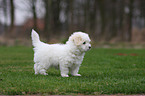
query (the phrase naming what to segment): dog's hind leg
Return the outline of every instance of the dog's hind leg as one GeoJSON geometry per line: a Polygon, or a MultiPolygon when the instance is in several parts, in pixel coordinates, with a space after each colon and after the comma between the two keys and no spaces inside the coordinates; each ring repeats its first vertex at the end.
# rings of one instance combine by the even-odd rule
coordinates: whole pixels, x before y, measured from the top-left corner
{"type": "Polygon", "coordinates": [[[47,74],[45,69],[41,69],[39,73],[43,75],[49,75],[47,74]]]}
{"type": "Polygon", "coordinates": [[[46,73],[46,69],[41,66],[41,65],[36,63],[35,65],[34,63],[34,67],[35,73],[36,75],[40,73],[40,74],[45,75],[49,75],[46,73]]]}
{"type": "Polygon", "coordinates": [[[34,64],[34,67],[35,75],[39,74],[38,68],[38,64],[36,64],[38,63],[34,64]]]}

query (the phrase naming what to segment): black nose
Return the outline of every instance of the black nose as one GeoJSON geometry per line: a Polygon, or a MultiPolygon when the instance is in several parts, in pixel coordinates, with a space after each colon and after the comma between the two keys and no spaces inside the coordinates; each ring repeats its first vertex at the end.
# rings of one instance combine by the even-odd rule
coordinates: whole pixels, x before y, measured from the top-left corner
{"type": "Polygon", "coordinates": [[[89,50],[91,47],[92,46],[89,46],[89,50]]]}

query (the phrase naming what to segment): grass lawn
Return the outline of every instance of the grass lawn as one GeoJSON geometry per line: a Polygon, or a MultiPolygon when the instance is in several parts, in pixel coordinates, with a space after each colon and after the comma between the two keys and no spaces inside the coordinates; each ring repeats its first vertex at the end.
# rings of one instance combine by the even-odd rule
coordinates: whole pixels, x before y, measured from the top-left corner
{"type": "Polygon", "coordinates": [[[145,94],[145,49],[93,49],[87,52],[85,56],[84,60],[79,72],[82,76],[83,77],[75,77],[71,76],[68,78],[62,78],[60,75],[60,71],[53,69],[48,70],[48,76],[38,75],[34,75],[33,64],[33,52],[32,48],[24,47],[0,47],[0,95],[14,95],[21,94],[19,95],[31,94],[41,94],[45,95],[54,94],[58,95],[59,94],[63,95],[66,94],[72,94],[70,95],[77,94],[87,94],[91,95],[110,94],[145,94]]]}

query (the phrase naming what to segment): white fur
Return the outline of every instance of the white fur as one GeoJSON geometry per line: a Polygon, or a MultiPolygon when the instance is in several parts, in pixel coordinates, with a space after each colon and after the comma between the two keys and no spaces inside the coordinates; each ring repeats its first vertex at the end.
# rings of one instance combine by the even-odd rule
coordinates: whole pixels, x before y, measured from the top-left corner
{"type": "Polygon", "coordinates": [[[46,72],[48,68],[53,67],[59,67],[61,72],[61,76],[64,77],[69,77],[68,75],[69,71],[74,76],[80,76],[82,75],[78,74],[79,68],[82,62],[86,51],[88,51],[91,47],[90,41],[91,41],[88,35],[88,34],[81,32],[76,32],[72,34],[69,38],[69,40],[65,43],[67,44],[48,44],[44,43],[39,40],[39,36],[33,29],[31,35],[32,39],[32,43],[34,47],[34,62],[35,62],[34,66],[35,74],[39,74],[48,75],[46,72]]]}

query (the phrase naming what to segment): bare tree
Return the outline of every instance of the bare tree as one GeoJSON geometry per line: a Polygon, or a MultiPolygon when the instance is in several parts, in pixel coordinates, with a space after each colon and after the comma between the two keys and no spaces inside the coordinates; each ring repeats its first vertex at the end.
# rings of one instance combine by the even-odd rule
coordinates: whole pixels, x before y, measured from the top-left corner
{"type": "Polygon", "coordinates": [[[36,4],[37,0],[33,0],[31,1],[32,3],[32,9],[33,15],[34,25],[34,29],[37,30],[37,17],[36,8],[36,4]]]}
{"type": "Polygon", "coordinates": [[[52,11],[51,13],[52,15],[51,19],[52,17],[52,24],[53,34],[56,34],[54,35],[59,34],[60,34],[60,22],[59,18],[60,14],[60,0],[52,0],[52,1],[51,5],[52,4],[51,8],[53,9],[51,9],[52,11]]]}
{"type": "MultiPolygon", "coordinates": [[[[95,34],[96,33],[97,25],[97,2],[98,4],[97,0],[93,0],[95,1],[92,1],[92,8],[90,10],[90,26],[91,34],[95,34]]],[[[96,36],[95,35],[95,37],[96,37],[96,36]]]]}
{"type": "Polygon", "coordinates": [[[6,27],[7,26],[6,21],[7,23],[7,14],[8,16],[7,11],[7,1],[6,0],[2,0],[3,8],[3,13],[5,14],[3,14],[5,18],[5,21],[4,26],[6,27]]]}
{"type": "Polygon", "coordinates": [[[112,5],[111,3],[112,7],[111,5],[111,17],[110,17],[112,21],[109,22],[111,22],[111,26],[110,35],[108,34],[109,35],[108,40],[110,40],[110,39],[115,37],[117,34],[116,30],[117,32],[116,25],[116,18],[117,20],[116,14],[117,16],[116,11],[116,3],[117,5],[116,0],[111,0],[112,5]]]}
{"type": "Polygon", "coordinates": [[[132,23],[133,13],[133,9],[134,7],[133,6],[134,0],[130,0],[126,3],[128,3],[128,11],[126,15],[126,22],[125,26],[126,24],[125,28],[126,26],[125,32],[126,30],[126,36],[125,34],[126,39],[125,37],[126,41],[131,41],[132,40],[131,36],[132,38],[132,23]]]}
{"type": "Polygon", "coordinates": [[[44,35],[47,36],[48,40],[51,34],[51,0],[44,0],[45,10],[44,23],[44,35]]]}
{"type": "Polygon", "coordinates": [[[100,34],[101,37],[104,36],[105,32],[106,24],[106,19],[105,8],[106,4],[105,6],[105,0],[98,0],[98,4],[100,12],[101,24],[101,36],[100,34]]]}
{"type": "Polygon", "coordinates": [[[14,26],[15,16],[15,9],[14,0],[10,0],[10,7],[11,19],[10,29],[13,30],[14,26]]]}
{"type": "Polygon", "coordinates": [[[122,42],[124,39],[124,34],[123,27],[124,13],[124,6],[125,8],[124,0],[120,0],[119,3],[119,13],[117,13],[118,15],[119,20],[118,31],[118,36],[121,38],[119,38],[122,42]]]}
{"type": "MultiPolygon", "coordinates": [[[[9,29],[12,29],[8,32],[13,32],[13,28],[15,28],[15,10],[16,6],[17,8],[21,7],[22,10],[28,11],[28,13],[32,12],[31,13],[34,25],[33,26],[35,30],[39,30],[38,19],[40,15],[38,13],[39,8],[45,9],[44,17],[41,16],[41,20],[45,20],[44,21],[44,23],[41,21],[41,28],[43,32],[43,36],[51,39],[51,36],[58,36],[63,34],[68,35],[70,35],[73,31],[82,30],[88,32],[96,41],[102,39],[100,40],[106,41],[115,40],[118,37],[122,40],[127,41],[132,41],[132,30],[133,24],[134,24],[138,25],[134,22],[139,22],[140,26],[144,27],[145,23],[145,17],[144,8],[145,0],[44,0],[40,1],[36,0],[31,0],[21,1],[24,5],[22,6],[18,4],[16,5],[17,2],[14,3],[15,0],[1,0],[1,5],[5,7],[1,7],[1,11],[5,17],[9,17],[9,13],[10,15],[10,24],[9,29]],[[39,5],[38,2],[43,2],[43,5],[39,5]],[[64,21],[62,19],[63,17],[64,21]]],[[[32,21],[31,24],[32,26],[32,21]]]]}
{"type": "Polygon", "coordinates": [[[69,15],[70,19],[69,26],[69,34],[73,31],[74,23],[73,24],[74,20],[74,11],[73,13],[74,9],[74,5],[73,7],[74,1],[75,0],[69,0],[68,5],[69,3],[69,15]]]}

